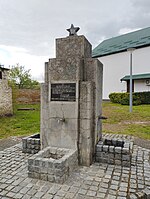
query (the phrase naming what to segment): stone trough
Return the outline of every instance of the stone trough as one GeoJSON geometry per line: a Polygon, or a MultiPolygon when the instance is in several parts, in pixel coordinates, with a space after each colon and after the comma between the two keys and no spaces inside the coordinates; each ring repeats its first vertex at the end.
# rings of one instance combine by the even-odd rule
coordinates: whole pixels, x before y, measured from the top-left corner
{"type": "Polygon", "coordinates": [[[113,164],[124,166],[130,166],[131,162],[131,158],[133,149],[133,142],[125,140],[111,139],[102,139],[101,142],[100,140],[96,146],[96,162],[99,162],[113,164]]]}
{"type": "Polygon", "coordinates": [[[32,157],[28,159],[28,176],[34,178],[57,183],[61,183],[61,184],[67,179],[70,174],[78,165],[78,157],[77,150],[62,148],[50,147],[48,147],[36,154],[32,157]]]}
{"type": "Polygon", "coordinates": [[[39,152],[40,150],[40,134],[34,134],[34,135],[26,137],[22,139],[22,151],[23,153],[27,153],[34,154],[39,152]]]}

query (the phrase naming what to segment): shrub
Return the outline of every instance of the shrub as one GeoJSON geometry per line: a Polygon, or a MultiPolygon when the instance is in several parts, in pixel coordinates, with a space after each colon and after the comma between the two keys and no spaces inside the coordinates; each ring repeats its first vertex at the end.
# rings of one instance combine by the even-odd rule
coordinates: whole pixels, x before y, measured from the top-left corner
{"type": "MultiPolygon", "coordinates": [[[[137,92],[133,93],[133,105],[148,104],[150,104],[150,92],[137,92]]],[[[124,105],[129,105],[129,93],[111,93],[109,96],[111,102],[116,103],[118,103],[124,105]]]]}
{"type": "Polygon", "coordinates": [[[125,97],[126,93],[111,93],[109,96],[111,102],[116,103],[121,103],[122,99],[125,97]]]}
{"type": "Polygon", "coordinates": [[[134,93],[134,95],[139,97],[141,101],[141,104],[150,104],[150,92],[138,92],[134,93]]]}
{"type": "Polygon", "coordinates": [[[120,103],[120,102],[122,98],[124,93],[111,93],[109,96],[111,102],[116,103],[120,103]]]}
{"type": "Polygon", "coordinates": [[[122,98],[120,102],[120,104],[125,105],[129,105],[129,94],[127,93],[125,93],[122,98]]]}

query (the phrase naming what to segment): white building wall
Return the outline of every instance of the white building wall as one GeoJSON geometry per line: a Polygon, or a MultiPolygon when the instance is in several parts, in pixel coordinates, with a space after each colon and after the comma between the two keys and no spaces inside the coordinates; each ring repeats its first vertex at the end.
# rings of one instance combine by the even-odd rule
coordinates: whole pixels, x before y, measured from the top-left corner
{"type": "MultiPolygon", "coordinates": [[[[103,78],[103,99],[109,99],[109,94],[113,92],[126,92],[126,82],[120,82],[120,79],[126,75],[129,75],[130,73],[130,56],[129,52],[122,52],[124,53],[119,53],[107,56],[101,57],[99,59],[103,64],[104,75],[103,78]]],[[[146,48],[136,49],[133,53],[133,74],[137,74],[150,73],[150,47],[144,47],[146,48]]]]}
{"type": "Polygon", "coordinates": [[[150,91],[150,84],[149,86],[147,85],[146,84],[146,80],[137,80],[139,81],[135,80],[134,81],[134,92],[141,92],[146,91],[150,91]]]}

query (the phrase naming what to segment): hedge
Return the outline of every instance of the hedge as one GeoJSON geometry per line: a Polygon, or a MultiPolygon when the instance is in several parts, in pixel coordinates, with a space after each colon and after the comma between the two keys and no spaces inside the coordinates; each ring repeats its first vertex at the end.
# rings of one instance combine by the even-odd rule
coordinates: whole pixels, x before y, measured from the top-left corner
{"type": "MultiPolygon", "coordinates": [[[[150,92],[134,92],[132,96],[133,96],[133,105],[148,104],[150,104],[150,92]]],[[[129,98],[130,94],[128,93],[111,93],[109,96],[111,102],[116,103],[118,103],[124,105],[129,105],[129,98]]]]}

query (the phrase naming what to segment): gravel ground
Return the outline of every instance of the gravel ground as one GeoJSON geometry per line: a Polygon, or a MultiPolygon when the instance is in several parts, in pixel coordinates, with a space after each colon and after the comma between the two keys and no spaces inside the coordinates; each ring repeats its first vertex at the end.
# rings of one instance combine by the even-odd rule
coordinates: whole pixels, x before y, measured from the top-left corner
{"type": "Polygon", "coordinates": [[[150,149],[150,140],[146,140],[139,138],[134,138],[134,144],[135,144],[142,147],[143,148],[145,148],[150,149]]]}
{"type": "MultiPolygon", "coordinates": [[[[3,149],[8,148],[21,142],[22,138],[23,137],[9,137],[11,138],[4,139],[0,139],[0,151],[5,150],[3,149]]],[[[150,140],[146,140],[139,138],[134,138],[134,144],[135,144],[144,148],[150,149],[150,140]]]]}
{"type": "Polygon", "coordinates": [[[0,139],[0,151],[1,151],[5,149],[15,145],[21,142],[22,138],[23,137],[10,137],[6,139],[0,139]]]}

